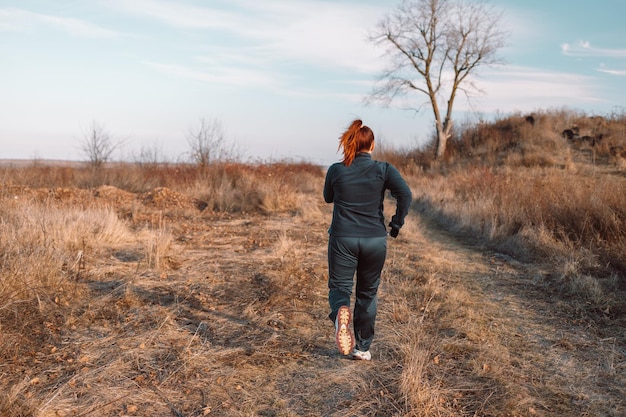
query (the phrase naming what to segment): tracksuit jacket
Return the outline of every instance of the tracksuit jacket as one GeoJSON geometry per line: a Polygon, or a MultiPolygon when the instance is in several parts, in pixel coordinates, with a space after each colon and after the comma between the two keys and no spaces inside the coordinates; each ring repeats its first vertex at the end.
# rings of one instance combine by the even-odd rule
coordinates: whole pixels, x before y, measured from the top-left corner
{"type": "Polygon", "coordinates": [[[397,200],[395,213],[390,222],[398,228],[403,226],[412,198],[411,190],[396,168],[389,163],[372,160],[370,153],[358,153],[350,166],[346,167],[343,163],[335,163],[328,169],[323,192],[325,201],[329,203],[334,203],[333,215],[329,233],[334,236],[341,237],[386,237],[387,231],[384,220],[383,205],[386,190],[390,190],[392,196],[397,200]]]}

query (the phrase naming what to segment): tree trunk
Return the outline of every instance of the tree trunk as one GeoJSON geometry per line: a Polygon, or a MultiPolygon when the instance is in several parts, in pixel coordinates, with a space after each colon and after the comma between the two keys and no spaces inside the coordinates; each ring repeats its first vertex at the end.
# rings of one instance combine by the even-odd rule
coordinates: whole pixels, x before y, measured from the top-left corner
{"type": "Polygon", "coordinates": [[[451,124],[449,120],[446,124],[436,121],[436,128],[437,132],[436,147],[435,159],[439,160],[443,158],[445,154],[448,140],[450,136],[451,124]]]}
{"type": "Polygon", "coordinates": [[[441,123],[437,123],[437,143],[436,150],[435,159],[439,160],[442,159],[445,153],[447,142],[447,137],[441,123]]]}
{"type": "Polygon", "coordinates": [[[456,89],[459,84],[455,81],[450,97],[447,104],[446,115],[442,124],[437,110],[436,115],[437,139],[436,159],[438,160],[442,159],[445,155],[447,144],[447,142],[451,135],[452,125],[452,112],[453,104],[456,94],[456,89]]]}

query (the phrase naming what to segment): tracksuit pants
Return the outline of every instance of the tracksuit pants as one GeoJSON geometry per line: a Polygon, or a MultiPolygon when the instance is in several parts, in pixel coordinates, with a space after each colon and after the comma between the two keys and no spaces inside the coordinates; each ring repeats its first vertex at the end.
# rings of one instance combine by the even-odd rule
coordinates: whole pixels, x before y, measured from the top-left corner
{"type": "Polygon", "coordinates": [[[387,244],[387,237],[362,238],[348,237],[335,237],[330,234],[328,248],[329,281],[328,279],[330,312],[329,317],[334,323],[339,309],[342,305],[350,306],[355,274],[356,272],[356,286],[355,303],[353,315],[353,324],[357,350],[368,351],[374,338],[377,307],[377,293],[380,281],[381,273],[386,258],[387,244]]]}

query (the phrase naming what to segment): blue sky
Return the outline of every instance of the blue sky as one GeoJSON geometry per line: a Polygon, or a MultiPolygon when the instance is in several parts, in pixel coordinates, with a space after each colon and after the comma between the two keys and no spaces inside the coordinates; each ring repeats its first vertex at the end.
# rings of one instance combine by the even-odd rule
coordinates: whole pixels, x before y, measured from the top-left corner
{"type": "MultiPolygon", "coordinates": [[[[129,158],[142,148],[157,149],[167,158],[174,161],[187,151],[186,134],[203,119],[219,119],[230,142],[244,158],[265,160],[287,158],[329,164],[339,159],[336,139],[353,118],[361,117],[374,131],[379,142],[408,148],[424,142],[431,135],[432,115],[427,106],[418,115],[405,110],[362,104],[384,63],[379,50],[366,40],[367,34],[398,1],[354,0],[327,1],[301,0],[0,0],[0,159],[83,159],[78,144],[91,123],[95,120],[117,140],[125,141],[117,158],[129,158]]],[[[456,105],[456,119],[467,120],[491,114],[566,107],[598,115],[624,110],[626,91],[626,27],[623,23],[626,2],[615,0],[582,1],[576,0],[501,0],[491,3],[503,12],[504,28],[512,34],[501,54],[508,64],[498,68],[482,68],[476,78],[482,92],[469,103],[461,98],[456,105]]],[[[416,104],[424,98],[415,96],[416,104]]]]}

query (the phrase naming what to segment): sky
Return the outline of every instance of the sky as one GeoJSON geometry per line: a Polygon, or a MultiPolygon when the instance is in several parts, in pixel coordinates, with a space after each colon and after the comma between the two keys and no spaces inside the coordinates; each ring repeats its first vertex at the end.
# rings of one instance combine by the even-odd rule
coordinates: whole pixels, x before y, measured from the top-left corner
{"type": "MultiPolygon", "coordinates": [[[[381,0],[0,0],[0,159],[39,159],[86,160],[80,145],[95,122],[120,146],[114,158],[131,160],[144,151],[155,152],[168,161],[184,160],[189,151],[188,136],[203,120],[219,122],[229,145],[241,159],[256,161],[295,160],[327,165],[341,159],[337,150],[338,138],[354,118],[361,118],[374,132],[378,143],[401,148],[418,147],[432,137],[433,117],[427,105],[418,114],[393,105],[364,104],[386,62],[381,50],[366,39],[376,25],[400,1],[381,0]]],[[[469,101],[460,96],[455,105],[455,120],[470,121],[502,114],[567,108],[595,115],[623,113],[626,102],[626,2],[622,0],[498,0],[490,3],[502,13],[503,28],[511,34],[500,54],[507,65],[479,68],[475,76],[480,92],[469,101]]],[[[416,107],[426,98],[415,95],[416,107]]]]}

